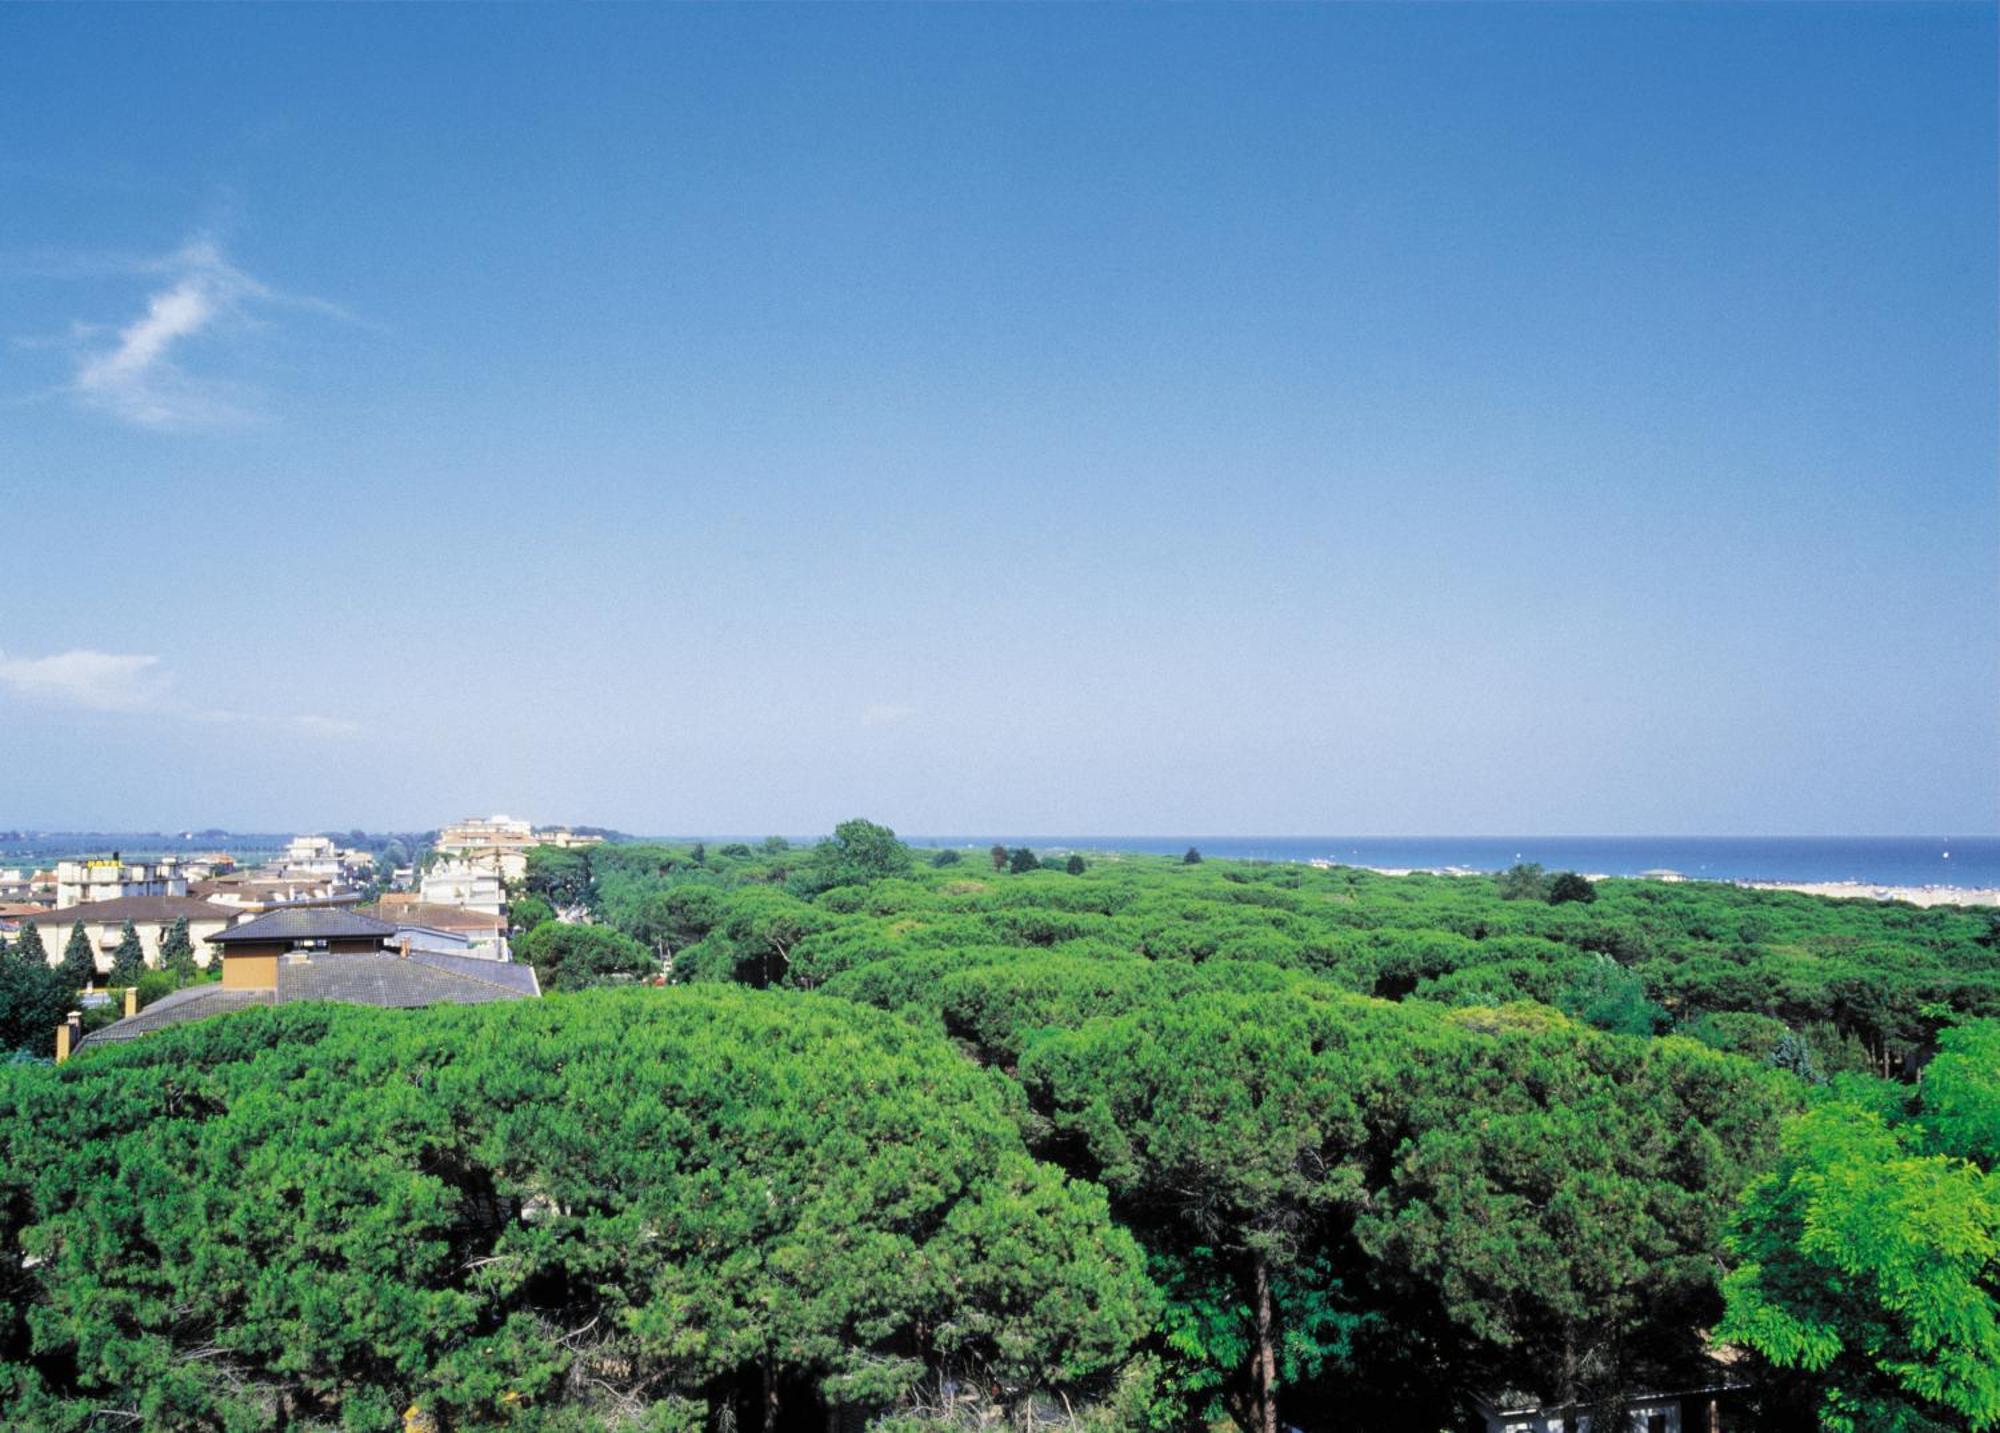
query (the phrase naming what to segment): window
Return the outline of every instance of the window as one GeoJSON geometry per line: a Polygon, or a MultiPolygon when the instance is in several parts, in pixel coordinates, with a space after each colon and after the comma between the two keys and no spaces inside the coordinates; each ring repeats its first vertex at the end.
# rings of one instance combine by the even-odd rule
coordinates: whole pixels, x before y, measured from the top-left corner
{"type": "Polygon", "coordinates": [[[1648,1415],[1647,1422],[1647,1433],[1668,1433],[1668,1415],[1662,1412],[1648,1415]]]}

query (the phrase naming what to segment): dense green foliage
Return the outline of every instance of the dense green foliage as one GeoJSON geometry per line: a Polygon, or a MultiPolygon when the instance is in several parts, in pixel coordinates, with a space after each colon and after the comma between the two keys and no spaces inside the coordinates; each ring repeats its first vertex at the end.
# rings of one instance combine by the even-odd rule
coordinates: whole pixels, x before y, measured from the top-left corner
{"type": "Polygon", "coordinates": [[[391,1427],[407,1405],[458,1426],[556,1427],[565,1407],[666,1428],[687,1408],[732,1408],[753,1426],[767,1407],[893,1408],[924,1384],[959,1378],[1010,1399],[1029,1389],[1104,1390],[1154,1313],[1133,1241],[1111,1224],[1101,1192],[1027,1156],[1003,1085],[900,1021],[841,1002],[713,990],[607,992],[541,1002],[418,1013],[293,1006],[173,1030],[61,1065],[0,1070],[8,1322],[0,1384],[11,1427],[86,1428],[107,1408],[122,1426],[157,1428],[391,1427]]]}
{"type": "Polygon", "coordinates": [[[1916,1097],[1900,1101],[1861,1086],[1840,1090],[1788,1130],[1778,1167],[1753,1185],[1729,1242],[1740,1263],[1727,1280],[1728,1316],[1721,1331],[1783,1367],[1805,1370],[1819,1396],[1824,1426],[1846,1433],[1919,1433],[1956,1427],[1980,1430],[2000,1427],[2000,1145],[2000,1025],[1988,1022],[1946,1031],[1916,1097]]]}
{"type": "Polygon", "coordinates": [[[18,1051],[44,1056],[53,1048],[54,1030],[72,1006],[76,992],[60,969],[54,968],[20,942],[10,944],[0,939],[0,1058],[18,1051]]]}
{"type": "Polygon", "coordinates": [[[514,957],[535,967],[539,982],[545,991],[578,990],[589,986],[646,977],[657,972],[658,963],[641,942],[602,926],[566,924],[549,921],[536,926],[515,944],[514,957]]]}
{"type": "MultiPolygon", "coordinates": [[[[804,988],[890,1008],[958,1040],[979,1061],[1017,1077],[1030,1100],[1023,1127],[1042,1154],[1110,1187],[1118,1215],[1146,1244],[1154,1280],[1173,1295],[1153,1342],[1164,1401],[1191,1417],[1221,1409],[1258,1423],[1259,1250],[1271,1302],[1270,1380],[1306,1399],[1335,1386],[1348,1407],[1431,1407],[1441,1419],[1461,1392],[1511,1381],[1571,1397],[1632,1386],[1648,1362],[1680,1360],[1720,1308],[1714,1277],[1729,1200],[1777,1159],[1777,1123],[1818,1082],[1844,1071],[1906,1076],[1928,1060],[1950,1019],[2000,1013],[2000,964],[1988,915],[1854,903],[1704,884],[1604,881],[1521,866],[1493,880],[1130,857],[1101,860],[1060,881],[996,846],[989,875],[946,864],[826,888],[765,857],[709,862],[677,975],[804,988]],[[1220,1140],[1231,1127],[1213,1091],[1259,1089],[1285,1062],[1240,1032],[1283,1030],[1282,1050],[1314,1021],[1370,1032],[1359,1051],[1337,1059],[1330,1044],[1269,1099],[1298,1113],[1296,1168],[1319,1173],[1253,1219],[1222,1184],[1196,1186],[1186,1164],[1144,1158],[1125,1109],[1153,1111],[1173,1087],[1143,1083],[1145,1068],[1190,1079],[1188,1128],[1220,1140]],[[1214,1228],[1174,1211],[1164,1189],[1192,1199],[1214,1228]],[[1347,1104],[1368,1112],[1358,1125],[1328,1125],[1347,1104]],[[1414,1159],[1428,1148],[1439,1162],[1419,1180],[1414,1159]],[[1493,1114],[1522,1099],[1504,1132],[1493,1114]]],[[[621,897],[598,908],[615,925],[689,881],[674,851],[617,851],[621,897]]],[[[1246,1129],[1237,1177],[1285,1183],[1246,1129]]]]}
{"type": "Polygon", "coordinates": [[[1454,878],[1165,857],[915,859],[887,828],[856,820],[825,843],[536,849],[516,901],[516,949],[553,993],[541,1004],[422,1014],[288,1009],[233,1017],[9,1076],[0,1110],[11,1326],[0,1389],[39,1426],[84,1427],[93,1408],[138,1427],[386,1427],[412,1403],[449,1428],[972,1427],[988,1417],[1112,1427],[1438,1431],[1476,1394],[1507,1388],[1596,1403],[1699,1370],[1710,1328],[1755,1351],[1771,1430],[1790,1406],[1834,1429],[1994,1427],[1994,1169],[2000,1114],[2000,944],[1988,915],[1540,872],[1454,878]]]}

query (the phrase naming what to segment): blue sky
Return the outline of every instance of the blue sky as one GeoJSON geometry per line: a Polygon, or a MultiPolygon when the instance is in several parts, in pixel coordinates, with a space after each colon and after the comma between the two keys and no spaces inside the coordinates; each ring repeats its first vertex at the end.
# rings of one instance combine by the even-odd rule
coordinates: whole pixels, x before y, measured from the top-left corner
{"type": "Polygon", "coordinates": [[[0,826],[422,827],[487,809],[646,831],[815,831],[862,812],[912,832],[1959,833],[2000,829],[1995,9],[1989,6],[1338,6],[1311,8],[4,8],[0,25],[0,501],[9,558],[0,611],[0,826]]]}

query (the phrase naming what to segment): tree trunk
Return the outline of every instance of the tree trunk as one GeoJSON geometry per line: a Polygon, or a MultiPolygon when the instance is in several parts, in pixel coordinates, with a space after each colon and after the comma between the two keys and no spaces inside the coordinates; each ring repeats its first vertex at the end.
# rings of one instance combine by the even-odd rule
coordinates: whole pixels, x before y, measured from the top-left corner
{"type": "Polygon", "coordinates": [[[762,1363],[762,1423],[763,1433],[776,1433],[780,1403],[778,1388],[771,1362],[767,1357],[762,1363]]]}
{"type": "Polygon", "coordinates": [[[1265,1255],[1259,1252],[1255,1260],[1256,1334],[1257,1384],[1260,1408],[1260,1433],[1278,1433],[1277,1406],[1277,1383],[1273,1326],[1273,1313],[1268,1263],[1265,1255]]]}

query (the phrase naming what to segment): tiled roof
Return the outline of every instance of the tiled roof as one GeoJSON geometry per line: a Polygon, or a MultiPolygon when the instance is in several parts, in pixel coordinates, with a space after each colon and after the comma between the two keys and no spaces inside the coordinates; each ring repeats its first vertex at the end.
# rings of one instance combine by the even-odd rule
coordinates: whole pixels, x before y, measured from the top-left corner
{"type": "Polygon", "coordinates": [[[393,953],[315,955],[305,960],[280,960],[277,977],[280,1004],[301,1000],[330,1000],[386,1007],[412,1007],[443,1003],[468,1004],[535,997],[539,992],[532,966],[414,952],[407,959],[393,953]]]}
{"type": "Polygon", "coordinates": [[[191,920],[233,920],[241,914],[239,910],[190,897],[141,895],[107,900],[86,902],[60,910],[45,910],[38,914],[23,917],[24,922],[42,926],[58,925],[66,926],[81,920],[93,924],[132,921],[170,921],[184,916],[191,920]]]}
{"type": "Polygon", "coordinates": [[[347,910],[324,907],[275,909],[210,938],[212,942],[227,945],[249,942],[298,940],[390,938],[397,929],[393,924],[347,910]]]}
{"type": "Polygon", "coordinates": [[[167,994],[139,1012],[84,1036],[78,1047],[129,1040],[167,1026],[276,1002],[273,992],[266,990],[227,990],[218,982],[207,982],[167,994]]]}
{"type": "Polygon", "coordinates": [[[496,932],[506,929],[507,921],[500,916],[445,903],[414,901],[384,901],[374,907],[362,907],[360,912],[402,925],[419,925],[441,930],[465,932],[496,932]]]}
{"type": "Polygon", "coordinates": [[[230,990],[213,981],[168,994],[139,1012],[84,1037],[78,1048],[130,1039],[167,1026],[261,1005],[323,1000],[392,1008],[412,1008],[440,1004],[474,1004],[539,997],[540,991],[534,968],[524,964],[412,951],[407,958],[393,952],[317,953],[305,958],[279,958],[276,990],[230,990]]]}
{"type": "Polygon", "coordinates": [[[537,997],[541,994],[535,968],[525,963],[495,960],[487,957],[439,952],[421,952],[412,950],[411,961],[422,961],[436,968],[463,978],[499,984],[524,996],[537,997]]]}

